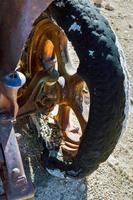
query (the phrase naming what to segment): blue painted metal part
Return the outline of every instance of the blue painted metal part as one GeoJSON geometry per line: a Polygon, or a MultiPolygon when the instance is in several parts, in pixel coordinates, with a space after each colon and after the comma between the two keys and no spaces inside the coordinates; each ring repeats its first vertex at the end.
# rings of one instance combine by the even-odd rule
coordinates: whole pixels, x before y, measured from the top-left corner
{"type": "Polygon", "coordinates": [[[25,84],[26,80],[26,78],[24,74],[20,72],[16,71],[13,73],[11,73],[7,75],[3,78],[3,82],[6,86],[16,88],[17,87],[21,87],[25,84]]]}

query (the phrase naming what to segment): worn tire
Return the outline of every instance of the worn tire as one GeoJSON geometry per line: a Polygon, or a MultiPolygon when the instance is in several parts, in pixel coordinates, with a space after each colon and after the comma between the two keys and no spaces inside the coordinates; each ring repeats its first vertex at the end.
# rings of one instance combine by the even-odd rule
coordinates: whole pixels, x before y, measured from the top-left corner
{"type": "Polygon", "coordinates": [[[86,82],[88,86],[90,94],[90,108],[89,119],[84,133],[81,142],[78,153],[73,162],[66,172],[68,176],[82,177],[88,175],[98,168],[99,164],[105,161],[112,152],[116,145],[121,134],[126,114],[125,110],[128,100],[126,90],[127,92],[127,78],[118,47],[116,45],[116,38],[107,21],[99,12],[95,7],[90,4],[88,0],[55,0],[50,9],[51,10],[52,16],[56,22],[65,32],[68,38],[72,43],[80,61],[79,67],[77,72],[86,82]]]}

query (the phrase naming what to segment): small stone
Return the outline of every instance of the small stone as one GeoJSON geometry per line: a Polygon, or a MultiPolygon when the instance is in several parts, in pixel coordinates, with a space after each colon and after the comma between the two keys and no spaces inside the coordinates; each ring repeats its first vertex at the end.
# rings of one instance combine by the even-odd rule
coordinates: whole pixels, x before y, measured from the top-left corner
{"type": "Polygon", "coordinates": [[[91,193],[89,196],[89,200],[94,200],[94,197],[91,193]]]}
{"type": "Polygon", "coordinates": [[[130,101],[133,106],[133,98],[131,98],[130,101]]]}
{"type": "Polygon", "coordinates": [[[81,184],[79,188],[80,192],[85,192],[86,188],[86,185],[85,184],[81,184]]]}
{"type": "Polygon", "coordinates": [[[73,195],[75,196],[71,196],[71,199],[73,200],[77,200],[77,196],[73,195]]]}
{"type": "Polygon", "coordinates": [[[108,159],[107,161],[109,165],[109,166],[113,168],[119,164],[117,159],[116,159],[111,155],[108,159]]]}
{"type": "Polygon", "coordinates": [[[55,124],[55,122],[53,118],[49,117],[48,118],[48,123],[53,124],[55,124]]]}
{"type": "Polygon", "coordinates": [[[129,24],[129,28],[132,28],[132,26],[133,25],[129,24]]]}
{"type": "Polygon", "coordinates": [[[95,5],[99,7],[101,7],[102,1],[104,0],[93,0],[95,5]]]}
{"type": "Polygon", "coordinates": [[[22,135],[19,133],[15,133],[15,137],[16,135],[17,140],[21,139],[22,135]]]}
{"type": "Polygon", "coordinates": [[[111,11],[115,10],[114,9],[114,7],[112,7],[108,2],[105,6],[105,9],[111,11]]]}

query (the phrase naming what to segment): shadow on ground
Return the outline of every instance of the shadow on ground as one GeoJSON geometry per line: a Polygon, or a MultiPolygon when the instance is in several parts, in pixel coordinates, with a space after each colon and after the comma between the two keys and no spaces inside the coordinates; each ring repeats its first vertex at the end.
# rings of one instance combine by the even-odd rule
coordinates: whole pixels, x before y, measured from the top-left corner
{"type": "Polygon", "coordinates": [[[20,133],[19,138],[19,144],[26,174],[27,176],[31,178],[33,183],[34,183],[36,191],[35,195],[34,200],[87,200],[87,187],[86,180],[84,179],[77,180],[71,179],[63,179],[51,176],[42,166],[40,163],[40,154],[42,150],[42,148],[38,140],[37,139],[37,135],[33,133],[34,131],[30,129],[28,121],[22,120],[20,121],[19,121],[16,127],[16,132],[20,131],[18,132],[20,133]]]}

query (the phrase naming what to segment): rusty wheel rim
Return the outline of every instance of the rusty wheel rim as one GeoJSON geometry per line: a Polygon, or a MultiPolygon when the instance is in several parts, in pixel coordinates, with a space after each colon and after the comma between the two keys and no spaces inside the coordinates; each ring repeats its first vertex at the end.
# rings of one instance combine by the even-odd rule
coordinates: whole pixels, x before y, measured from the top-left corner
{"type": "MultiPolygon", "coordinates": [[[[40,71],[44,71],[44,77],[47,70],[46,61],[50,61],[56,60],[56,63],[53,64],[55,70],[59,71],[59,79],[53,85],[45,84],[44,89],[48,96],[50,101],[53,102],[53,108],[57,105],[59,106],[58,113],[54,116],[54,120],[60,124],[60,129],[62,137],[61,147],[60,148],[63,153],[64,159],[72,160],[77,153],[81,141],[82,135],[84,131],[88,120],[89,110],[89,91],[85,82],[76,74],[77,68],[71,64],[68,49],[68,41],[66,36],[62,30],[50,19],[46,13],[43,13],[36,21],[34,24],[33,29],[29,37],[20,61],[20,71],[24,72],[27,78],[27,85],[20,90],[20,96],[18,102],[23,102],[23,107],[25,106],[27,99],[30,94],[25,90],[28,90],[28,86],[35,75],[40,71]],[[70,122],[72,122],[73,115],[76,120],[76,125],[70,122]]],[[[44,110],[48,101],[43,102],[44,110]]],[[[20,111],[22,105],[20,104],[20,111]]],[[[29,88],[31,92],[31,88],[29,87],[29,88]]]]}

